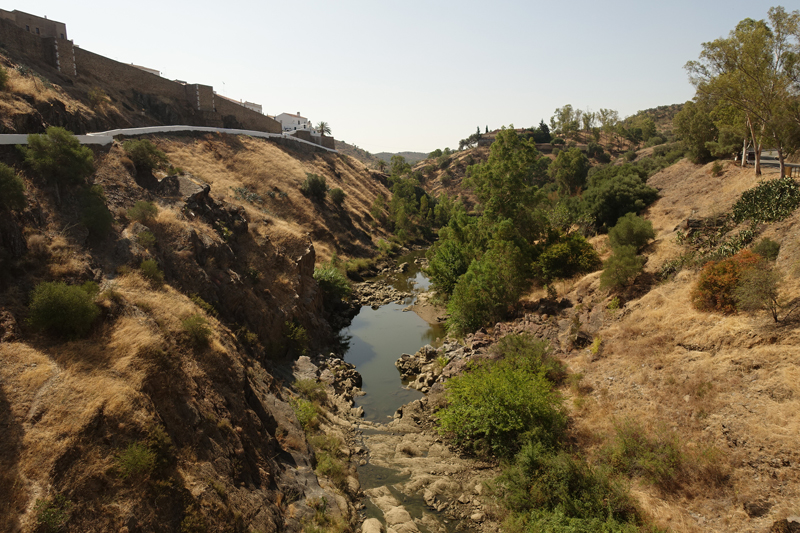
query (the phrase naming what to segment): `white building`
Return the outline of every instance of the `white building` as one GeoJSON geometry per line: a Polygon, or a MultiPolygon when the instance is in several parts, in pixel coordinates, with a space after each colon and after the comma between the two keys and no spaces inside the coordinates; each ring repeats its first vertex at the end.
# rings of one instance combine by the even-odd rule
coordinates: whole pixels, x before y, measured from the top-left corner
{"type": "Polygon", "coordinates": [[[284,132],[289,132],[299,130],[308,130],[313,131],[313,126],[307,118],[301,116],[299,110],[296,114],[286,113],[282,113],[276,116],[274,119],[281,123],[284,132]]]}

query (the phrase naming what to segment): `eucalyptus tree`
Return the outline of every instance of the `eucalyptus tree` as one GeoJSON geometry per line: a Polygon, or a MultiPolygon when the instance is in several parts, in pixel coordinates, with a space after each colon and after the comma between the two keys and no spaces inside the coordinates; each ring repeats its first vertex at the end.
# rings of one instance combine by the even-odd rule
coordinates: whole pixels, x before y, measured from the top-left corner
{"type": "Polygon", "coordinates": [[[686,68],[698,94],[721,100],[740,110],[753,143],[756,155],[755,173],[760,176],[760,151],[766,145],[771,145],[778,153],[781,175],[785,173],[785,156],[796,150],[800,127],[797,110],[798,87],[794,77],[797,73],[800,50],[800,12],[796,11],[789,13],[781,6],[768,9],[768,21],[743,19],[727,37],[704,43],[699,60],[687,62],[686,68]]]}

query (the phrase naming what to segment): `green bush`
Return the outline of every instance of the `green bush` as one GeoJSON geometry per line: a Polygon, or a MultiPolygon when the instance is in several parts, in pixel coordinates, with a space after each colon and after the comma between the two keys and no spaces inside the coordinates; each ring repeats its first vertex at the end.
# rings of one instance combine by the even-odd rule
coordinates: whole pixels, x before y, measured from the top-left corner
{"type": "Polygon", "coordinates": [[[83,195],[81,206],[81,221],[88,228],[91,237],[99,239],[106,236],[111,230],[113,225],[114,219],[106,204],[106,199],[101,185],[92,185],[83,195]]]}
{"type": "Polygon", "coordinates": [[[451,436],[456,443],[468,450],[484,456],[492,455],[508,458],[512,457],[524,442],[539,442],[554,447],[562,435],[566,422],[560,396],[552,390],[552,384],[545,376],[541,363],[546,347],[543,343],[531,348],[541,352],[538,358],[512,352],[502,359],[484,361],[474,365],[465,373],[446,382],[445,393],[448,405],[437,413],[441,433],[451,436]]]}
{"type": "Polygon", "coordinates": [[[300,190],[302,194],[315,200],[323,201],[328,191],[327,183],[325,178],[316,174],[308,173],[305,182],[301,185],[300,190]]]}
{"type": "Polygon", "coordinates": [[[619,218],[630,212],[639,212],[658,198],[658,191],[648,186],[638,172],[630,169],[593,182],[590,176],[590,184],[583,196],[587,210],[595,219],[599,225],[609,228],[615,225],[619,218]]]}
{"type": "Polygon", "coordinates": [[[309,338],[306,329],[301,325],[293,321],[286,321],[284,324],[284,336],[288,344],[287,348],[297,356],[304,355],[308,352],[309,338]]]}
{"type": "Polygon", "coordinates": [[[137,172],[151,172],[155,169],[167,165],[169,162],[165,153],[159,149],[150,141],[145,138],[140,140],[128,140],[123,143],[123,148],[130,159],[134,162],[137,172]]]}
{"type": "Polygon", "coordinates": [[[334,205],[338,206],[337,207],[342,205],[347,194],[340,188],[334,188],[329,191],[329,196],[334,205]]]}
{"type": "Polygon", "coordinates": [[[568,278],[578,274],[588,273],[596,270],[602,265],[599,257],[593,246],[579,233],[572,233],[567,235],[550,236],[543,251],[539,255],[534,268],[535,272],[543,279],[547,281],[563,278],[568,278]]]}
{"type": "Polygon", "coordinates": [[[142,231],[136,236],[136,240],[139,245],[146,249],[150,249],[156,244],[156,239],[153,233],[149,231],[142,231]]]}
{"type": "Polygon", "coordinates": [[[293,383],[294,388],[305,398],[311,401],[320,403],[327,400],[327,394],[322,382],[312,379],[304,379],[302,380],[298,380],[293,383]]]}
{"type": "Polygon", "coordinates": [[[754,311],[765,310],[769,311],[775,323],[779,322],[779,312],[782,307],[779,297],[782,277],[778,271],[761,266],[761,268],[751,268],[743,272],[738,283],[734,289],[733,295],[738,309],[746,311],[754,311]]]}
{"type": "Polygon", "coordinates": [[[51,499],[37,499],[34,506],[34,511],[37,523],[46,533],[54,533],[61,530],[68,523],[73,503],[63,495],[60,494],[51,499]]]}
{"type": "Polygon", "coordinates": [[[12,168],[4,164],[0,163],[0,210],[21,211],[26,208],[25,188],[24,183],[12,168]]]}
{"type": "Polygon", "coordinates": [[[563,382],[567,374],[566,365],[557,358],[552,355],[547,342],[526,334],[511,334],[504,337],[494,345],[491,352],[500,356],[516,358],[527,361],[536,368],[544,372],[546,378],[554,384],[559,384],[563,382]]]}
{"type": "Polygon", "coordinates": [[[99,87],[95,87],[90,89],[88,93],[88,97],[91,109],[95,109],[100,108],[109,103],[110,103],[110,99],[103,89],[99,87]]]}
{"type": "Polygon", "coordinates": [[[345,299],[350,296],[352,289],[349,281],[343,272],[331,263],[325,263],[320,266],[315,268],[313,276],[319,285],[323,293],[325,300],[330,303],[345,299]]]}
{"type": "Polygon", "coordinates": [[[725,313],[733,313],[737,309],[734,291],[745,271],[756,267],[763,260],[760,256],[748,250],[744,250],[729,258],[716,262],[709,262],[703,269],[696,285],[690,293],[690,298],[694,307],[699,310],[708,311],[717,311],[725,313]]]}
{"type": "Polygon", "coordinates": [[[515,513],[520,529],[527,532],[542,531],[565,533],[582,532],[637,532],[638,515],[634,502],[623,485],[613,479],[607,469],[593,468],[582,458],[573,456],[566,451],[548,448],[540,443],[530,443],[525,445],[517,456],[513,465],[505,470],[497,482],[504,505],[515,513]]]}
{"type": "Polygon", "coordinates": [[[158,208],[153,202],[141,200],[136,202],[134,206],[127,210],[127,216],[132,220],[145,224],[152,221],[158,213],[158,208]]]}
{"type": "Polygon", "coordinates": [[[159,269],[156,261],[152,259],[144,259],[140,265],[140,271],[142,276],[153,284],[158,285],[162,284],[164,280],[164,273],[159,269]]]}
{"type": "Polygon", "coordinates": [[[88,147],[82,146],[75,136],[70,132],[62,128],[52,126],[47,128],[46,134],[28,134],[28,147],[20,147],[26,162],[33,170],[57,185],[61,182],[68,183],[76,183],[82,181],[94,172],[94,161],[92,152],[88,147]]]}
{"type": "Polygon", "coordinates": [[[294,398],[290,400],[290,404],[302,428],[308,433],[319,426],[318,415],[318,409],[311,401],[300,398],[294,398]]]}
{"type": "Polygon", "coordinates": [[[643,247],[648,242],[656,236],[651,222],[640,217],[633,213],[628,213],[624,216],[619,218],[615,226],[610,229],[608,233],[610,242],[613,248],[624,246],[632,246],[637,250],[643,247]]]}
{"type": "Polygon", "coordinates": [[[717,177],[721,175],[724,167],[723,166],[722,162],[718,161],[715,161],[712,166],[711,171],[711,175],[715,177],[717,177]]]}
{"type": "Polygon", "coordinates": [[[800,204],[800,186],[792,177],[784,177],[759,183],[756,187],[745,191],[733,206],[734,222],[739,223],[748,219],[754,223],[763,222],[781,221],[788,217],[800,204]]]}
{"type": "Polygon", "coordinates": [[[155,468],[157,456],[155,452],[148,447],[140,443],[136,442],[131,444],[119,454],[116,461],[119,474],[123,479],[134,478],[145,478],[149,476],[155,468]]]}
{"type": "Polygon", "coordinates": [[[778,257],[781,245],[775,241],[765,237],[760,240],[752,249],[753,252],[761,256],[765,259],[771,261],[775,261],[778,257]]]}
{"type": "Polygon", "coordinates": [[[491,324],[508,316],[509,311],[517,302],[528,284],[528,268],[520,250],[512,243],[505,241],[498,241],[480,259],[472,261],[465,274],[458,279],[448,306],[449,317],[447,324],[449,330],[461,334],[473,331],[484,325],[491,324]]]}
{"type": "Polygon", "coordinates": [[[8,85],[8,73],[6,69],[4,67],[0,66],[0,91],[4,91],[7,89],[8,85]]]}
{"type": "Polygon", "coordinates": [[[184,331],[192,343],[197,346],[207,346],[212,332],[205,317],[199,314],[195,314],[190,316],[182,321],[181,324],[184,331]]]}
{"type": "Polygon", "coordinates": [[[69,285],[63,282],[42,282],[35,287],[31,295],[29,323],[35,327],[63,337],[72,338],[81,337],[87,334],[93,323],[100,314],[100,309],[94,302],[97,285],[92,283],[81,286],[69,285]]]}
{"type": "Polygon", "coordinates": [[[605,261],[600,284],[601,289],[623,287],[633,280],[642,272],[645,261],[645,257],[637,256],[635,246],[626,245],[616,247],[610,257],[605,261]]]}

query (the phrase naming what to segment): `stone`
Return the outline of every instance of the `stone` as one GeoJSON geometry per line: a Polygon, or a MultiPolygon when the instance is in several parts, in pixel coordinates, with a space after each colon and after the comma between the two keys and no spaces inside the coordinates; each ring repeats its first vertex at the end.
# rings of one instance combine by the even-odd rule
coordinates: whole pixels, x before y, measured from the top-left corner
{"type": "Polygon", "coordinates": [[[381,523],[378,519],[374,518],[369,518],[362,523],[361,533],[384,533],[384,529],[381,523]]]}
{"type": "Polygon", "coordinates": [[[470,519],[476,522],[482,522],[485,518],[485,514],[482,512],[476,512],[470,516],[470,519]]]}

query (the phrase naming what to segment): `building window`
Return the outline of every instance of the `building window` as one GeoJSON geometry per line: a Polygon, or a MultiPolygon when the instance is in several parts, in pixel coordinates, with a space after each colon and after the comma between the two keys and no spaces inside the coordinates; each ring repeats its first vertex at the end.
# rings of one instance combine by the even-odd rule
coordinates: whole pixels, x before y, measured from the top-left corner
{"type": "Polygon", "coordinates": [[[64,39],[65,38],[63,33],[61,33],[60,36],[61,39],[64,39]]]}
{"type": "Polygon", "coordinates": [[[30,26],[28,25],[26,25],[26,31],[30,32],[30,26]]]}
{"type": "Polygon", "coordinates": [[[40,34],[40,30],[37,26],[36,30],[36,34],[38,35],[40,34]]]}

